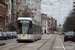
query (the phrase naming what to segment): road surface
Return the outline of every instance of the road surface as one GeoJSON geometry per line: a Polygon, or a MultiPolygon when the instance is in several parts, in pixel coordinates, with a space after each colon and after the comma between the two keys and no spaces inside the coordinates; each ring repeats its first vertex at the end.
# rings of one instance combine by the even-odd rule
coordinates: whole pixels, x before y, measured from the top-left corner
{"type": "Polygon", "coordinates": [[[75,42],[72,41],[68,41],[64,42],[64,36],[63,35],[53,34],[47,34],[49,35],[45,34],[43,36],[42,34],[42,39],[34,42],[24,42],[18,43],[17,44],[16,39],[13,39],[9,40],[11,39],[7,40],[3,40],[1,41],[0,39],[0,43],[5,42],[7,44],[4,46],[0,46],[0,50],[75,50],[75,42]]]}

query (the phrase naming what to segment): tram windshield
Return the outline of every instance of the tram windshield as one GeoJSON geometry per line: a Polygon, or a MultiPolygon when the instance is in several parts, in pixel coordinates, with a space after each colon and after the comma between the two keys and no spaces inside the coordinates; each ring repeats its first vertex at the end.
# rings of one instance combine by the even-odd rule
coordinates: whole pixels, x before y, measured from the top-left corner
{"type": "Polygon", "coordinates": [[[18,34],[27,34],[28,33],[29,25],[30,21],[18,21],[18,34]]]}

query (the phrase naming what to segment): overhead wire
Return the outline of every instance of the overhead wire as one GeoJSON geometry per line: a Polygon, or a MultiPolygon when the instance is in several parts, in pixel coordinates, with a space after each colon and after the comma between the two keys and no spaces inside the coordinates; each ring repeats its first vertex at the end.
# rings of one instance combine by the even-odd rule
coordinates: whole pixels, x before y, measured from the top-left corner
{"type": "MultiPolygon", "coordinates": [[[[54,15],[54,10],[59,8],[59,18],[60,18],[60,12],[61,12],[61,4],[62,2],[61,2],[59,0],[52,3],[49,0],[47,0],[48,1],[48,3],[47,2],[42,2],[43,4],[45,4],[45,5],[50,5],[53,11],[53,15],[54,15]],[[55,5],[53,3],[60,2],[60,7],[58,7],[54,9],[53,6],[55,5]],[[48,3],[50,3],[48,4],[48,3]],[[53,6],[52,6],[53,5],[53,6]]],[[[46,11],[48,11],[47,9],[46,11]]],[[[65,1],[63,0],[63,1],[65,1]]]]}

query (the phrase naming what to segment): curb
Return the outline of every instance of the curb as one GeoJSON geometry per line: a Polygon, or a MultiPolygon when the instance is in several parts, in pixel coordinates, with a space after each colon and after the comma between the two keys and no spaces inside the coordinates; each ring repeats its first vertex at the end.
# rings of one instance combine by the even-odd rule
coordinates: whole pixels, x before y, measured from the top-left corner
{"type": "Polygon", "coordinates": [[[5,45],[5,43],[0,43],[0,47],[1,46],[5,45]]]}

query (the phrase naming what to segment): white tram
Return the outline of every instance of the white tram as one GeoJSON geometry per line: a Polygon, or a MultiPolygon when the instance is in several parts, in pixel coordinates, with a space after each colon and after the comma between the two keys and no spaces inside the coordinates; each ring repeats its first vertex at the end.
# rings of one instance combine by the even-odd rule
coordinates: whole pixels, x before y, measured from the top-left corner
{"type": "Polygon", "coordinates": [[[24,41],[34,41],[40,39],[41,39],[41,27],[39,23],[34,20],[33,21],[31,17],[19,17],[17,23],[18,23],[17,34],[17,42],[24,41]]]}

